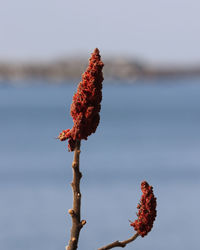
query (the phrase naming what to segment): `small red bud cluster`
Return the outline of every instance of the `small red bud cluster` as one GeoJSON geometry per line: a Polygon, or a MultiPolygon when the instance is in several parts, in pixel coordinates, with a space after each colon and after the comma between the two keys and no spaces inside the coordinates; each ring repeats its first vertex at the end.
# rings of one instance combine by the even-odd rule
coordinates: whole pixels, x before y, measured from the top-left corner
{"type": "Polygon", "coordinates": [[[79,84],[76,92],[73,97],[71,108],[71,117],[72,115],[74,125],[73,125],[72,129],[63,130],[58,137],[62,141],[68,139],[68,147],[69,151],[74,151],[75,145],[76,140],[87,139],[88,136],[95,132],[100,120],[99,111],[100,113],[101,105],[100,105],[102,98],[102,86],[103,78],[102,69],[104,65],[101,59],[98,48],[96,48],[93,53],[89,61],[89,65],[86,71],[82,76],[82,80],[79,84]]]}
{"type": "Polygon", "coordinates": [[[139,210],[137,216],[138,214],[138,218],[132,223],[131,224],[138,233],[140,235],[143,237],[149,233],[147,232],[150,232],[153,226],[154,221],[156,217],[157,212],[156,211],[156,207],[157,203],[156,202],[156,198],[153,193],[153,187],[149,185],[146,181],[143,181],[141,184],[142,196],[140,202],[137,207],[139,210]]]}

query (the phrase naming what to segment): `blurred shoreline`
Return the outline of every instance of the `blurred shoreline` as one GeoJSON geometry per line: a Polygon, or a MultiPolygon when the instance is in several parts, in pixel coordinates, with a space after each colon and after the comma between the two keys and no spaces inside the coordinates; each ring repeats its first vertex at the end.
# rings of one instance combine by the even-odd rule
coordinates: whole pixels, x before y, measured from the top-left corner
{"type": "MultiPolygon", "coordinates": [[[[81,75],[85,70],[89,62],[80,58],[75,57],[73,58],[65,59],[46,62],[0,62],[0,83],[7,81],[12,81],[17,83],[19,80],[36,79],[41,79],[57,83],[57,82],[62,81],[74,79],[80,79],[81,75]]],[[[157,66],[121,57],[113,58],[109,60],[104,60],[105,67],[104,68],[104,77],[108,79],[121,80],[135,80],[141,78],[158,78],[173,77],[196,76],[200,76],[200,65],[188,66],[178,66],[180,65],[172,66],[157,66]]]]}

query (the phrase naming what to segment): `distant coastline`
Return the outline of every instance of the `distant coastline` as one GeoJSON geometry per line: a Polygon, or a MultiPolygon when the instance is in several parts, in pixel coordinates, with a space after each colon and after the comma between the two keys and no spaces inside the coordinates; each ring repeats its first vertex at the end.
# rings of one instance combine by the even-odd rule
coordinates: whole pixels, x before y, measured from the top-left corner
{"type": "MultiPolygon", "coordinates": [[[[57,60],[49,62],[37,63],[26,62],[22,63],[6,62],[0,62],[0,83],[3,81],[15,81],[22,80],[40,78],[38,79],[50,80],[55,82],[67,80],[72,79],[80,79],[81,75],[85,70],[87,66],[88,62],[79,58],[72,58],[64,60],[57,60]]],[[[104,77],[111,79],[132,79],[145,78],[168,77],[173,76],[177,77],[182,76],[200,76],[200,64],[192,67],[171,66],[163,67],[158,67],[151,65],[124,58],[112,58],[112,60],[104,60],[105,67],[104,68],[104,77]]]]}

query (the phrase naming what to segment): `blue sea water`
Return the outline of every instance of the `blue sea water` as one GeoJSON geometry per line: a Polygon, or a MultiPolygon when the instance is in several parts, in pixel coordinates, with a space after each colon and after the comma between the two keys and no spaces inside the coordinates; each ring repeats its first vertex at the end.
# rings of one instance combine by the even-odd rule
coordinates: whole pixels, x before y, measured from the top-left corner
{"type": "MultiPolygon", "coordinates": [[[[125,249],[174,250],[180,249],[185,250],[191,249],[199,250],[200,197],[200,78],[171,79],[141,80],[133,84],[126,82],[116,84],[104,81],[103,96],[100,124],[95,134],[91,135],[88,140],[82,142],[81,151],[81,169],[83,176],[81,181],[82,201],[82,216],[87,222],[81,232],[79,249],[86,250],[94,250],[112,241],[128,239],[134,232],[133,228],[129,226],[129,220],[135,220],[137,211],[136,207],[141,195],[140,186],[141,181],[146,180],[153,186],[158,205],[158,214],[153,228],[149,235],[143,238],[139,238],[133,243],[128,245],[125,249]]],[[[57,250],[64,249],[68,242],[71,224],[71,219],[67,212],[72,206],[72,194],[70,183],[72,178],[71,167],[73,153],[67,152],[67,144],[55,139],[59,132],[72,126],[72,120],[69,113],[72,96],[76,89],[76,84],[60,85],[52,85],[42,82],[33,81],[30,85],[22,84],[18,87],[10,85],[0,85],[0,233],[0,249],[7,250],[57,250]]]]}

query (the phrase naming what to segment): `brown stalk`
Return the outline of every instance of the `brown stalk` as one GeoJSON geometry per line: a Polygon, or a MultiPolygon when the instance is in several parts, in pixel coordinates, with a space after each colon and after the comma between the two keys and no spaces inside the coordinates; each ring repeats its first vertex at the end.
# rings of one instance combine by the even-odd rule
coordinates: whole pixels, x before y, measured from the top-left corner
{"type": "Polygon", "coordinates": [[[73,193],[73,208],[68,211],[71,216],[72,220],[72,224],[70,240],[69,241],[68,246],[66,246],[66,250],[76,250],[78,246],[79,235],[81,229],[86,223],[85,219],[81,221],[81,199],[80,184],[80,180],[82,176],[82,175],[79,168],[80,145],[80,141],[76,139],[76,144],[74,152],[74,158],[72,164],[73,176],[73,180],[71,184],[73,193]]]}
{"type": "Polygon", "coordinates": [[[106,250],[111,249],[116,247],[120,247],[124,248],[127,244],[135,240],[139,235],[137,232],[136,234],[132,236],[132,237],[126,240],[122,241],[116,241],[112,243],[98,249],[99,250],[106,250]]]}

